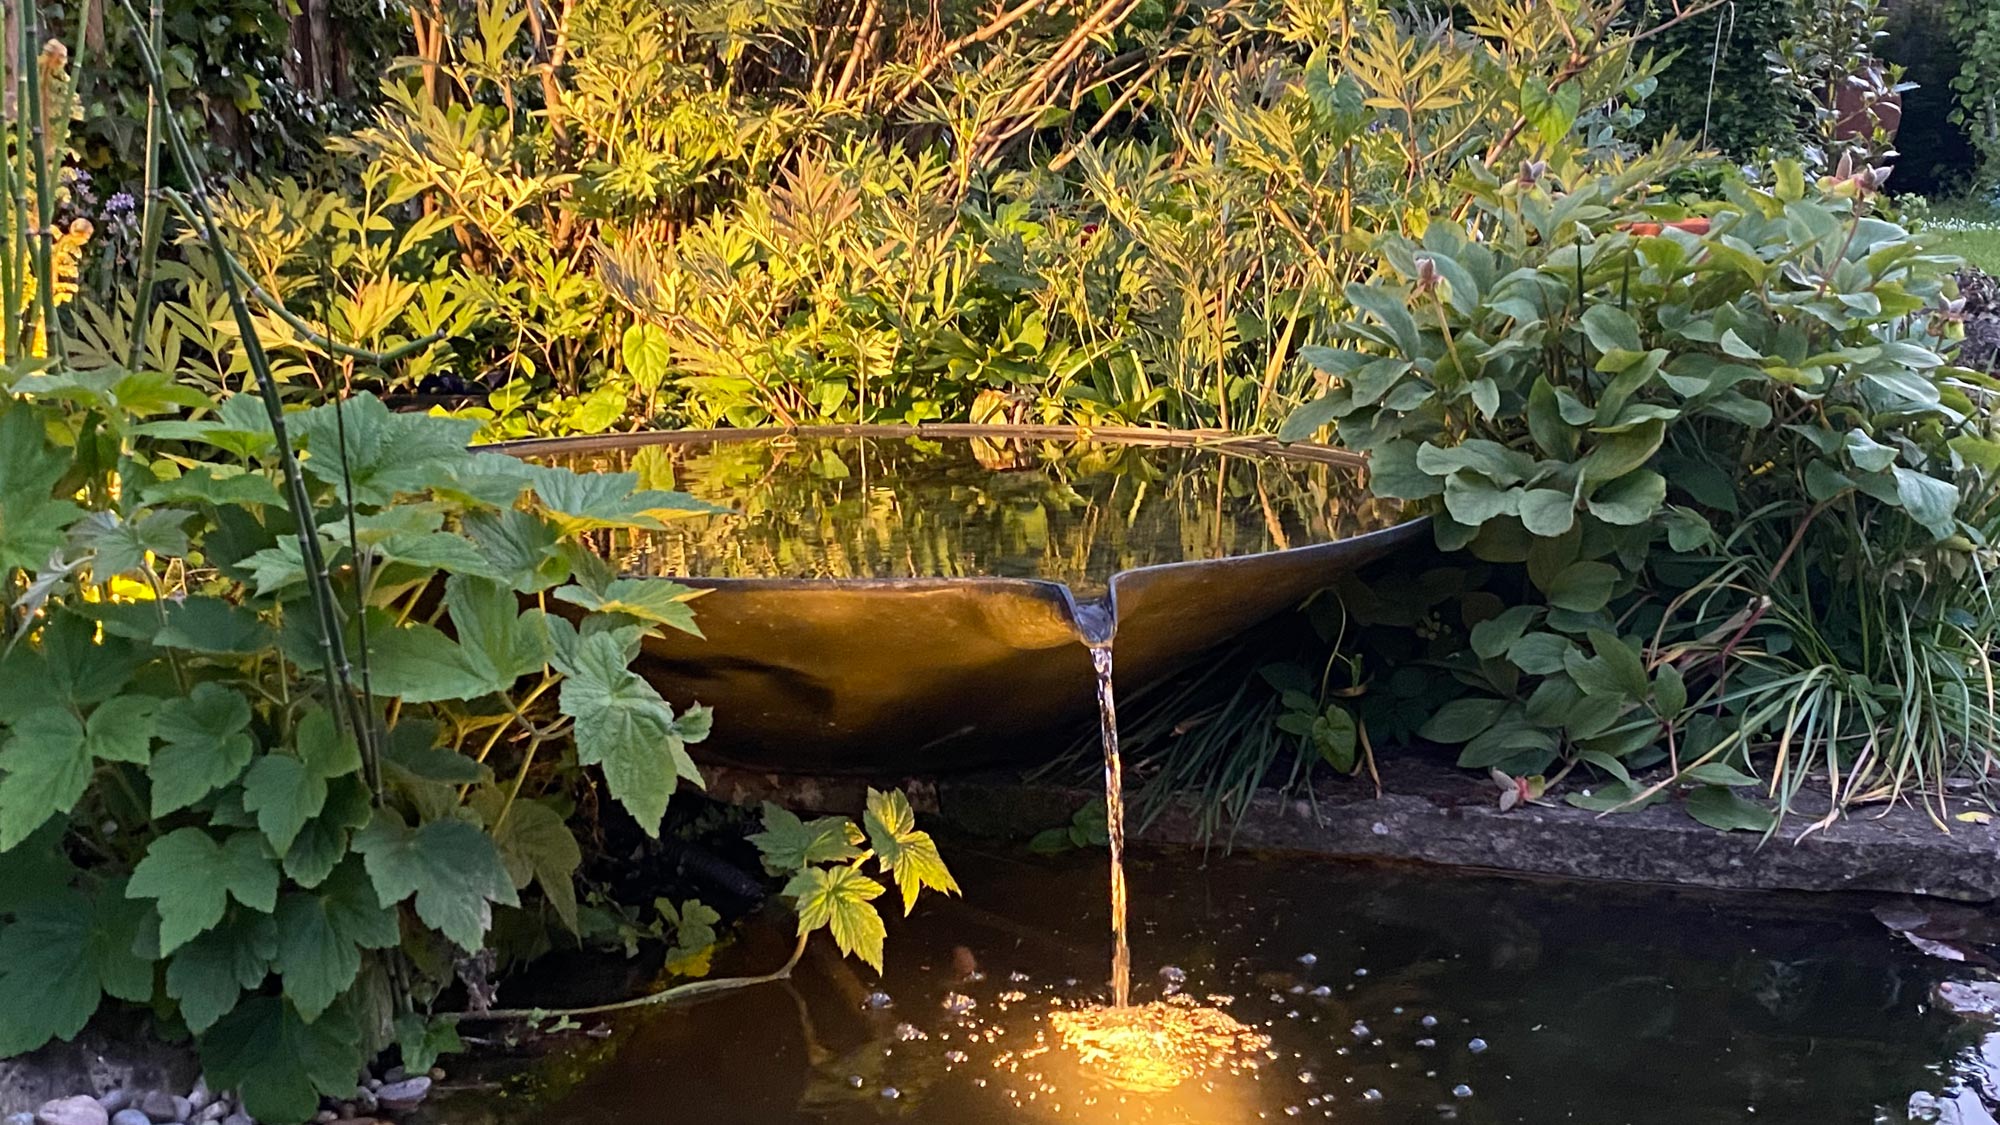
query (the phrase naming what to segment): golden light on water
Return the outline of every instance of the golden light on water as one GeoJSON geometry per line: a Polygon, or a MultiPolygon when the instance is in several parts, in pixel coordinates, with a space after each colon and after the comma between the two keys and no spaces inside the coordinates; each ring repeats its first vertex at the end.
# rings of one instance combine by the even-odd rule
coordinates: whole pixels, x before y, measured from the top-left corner
{"type": "Polygon", "coordinates": [[[1085,1008],[1052,1012],[1048,1019],[1063,1047],[1072,1052],[1084,1069],[1117,1088],[1140,1093],[1165,1093],[1214,1071],[1254,1068],[1253,1056],[1270,1046],[1270,1038],[1248,1028],[1218,1008],[1204,1007],[1182,997],[1138,1006],[1085,1008]]]}

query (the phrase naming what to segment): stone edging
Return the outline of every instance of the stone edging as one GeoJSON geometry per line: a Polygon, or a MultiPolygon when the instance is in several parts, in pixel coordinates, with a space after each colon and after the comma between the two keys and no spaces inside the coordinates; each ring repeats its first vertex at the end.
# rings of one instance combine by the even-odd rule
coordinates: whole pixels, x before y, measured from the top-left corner
{"type": "MultiPolygon", "coordinates": [[[[1364,781],[1323,781],[1314,799],[1260,792],[1241,825],[1213,842],[1241,848],[1283,850],[1336,857],[1411,861],[1518,874],[1733,889],[1870,892],[1924,895],[1977,903],[2000,900],[2000,822],[1982,825],[1950,820],[1947,834],[1920,808],[1905,805],[1856,813],[1798,840],[1813,818],[1797,815],[1767,844],[1751,833],[1709,830],[1669,804],[1606,817],[1560,804],[1499,812],[1494,787],[1472,775],[1445,766],[1408,760],[1386,763],[1380,799],[1364,781]]],[[[979,835],[1019,838],[1060,823],[1096,794],[1077,786],[1025,783],[1005,774],[936,779],[818,777],[706,767],[709,794],[741,805],[769,798],[796,810],[853,813],[861,808],[866,785],[900,785],[916,806],[952,828],[979,835]]],[[[1202,843],[1199,820],[1190,808],[1176,807],[1157,818],[1139,838],[1152,843],[1202,843]]],[[[1949,813],[1985,807],[1972,799],[1952,797],[1949,813]]]]}

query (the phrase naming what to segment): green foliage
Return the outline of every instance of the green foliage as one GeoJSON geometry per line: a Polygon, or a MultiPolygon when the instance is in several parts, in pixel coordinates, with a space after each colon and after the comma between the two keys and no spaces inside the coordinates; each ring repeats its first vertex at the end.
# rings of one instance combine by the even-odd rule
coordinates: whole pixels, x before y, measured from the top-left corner
{"type": "Polygon", "coordinates": [[[856,956],[880,972],[886,927],[873,903],[887,888],[863,873],[864,864],[874,859],[879,873],[900,887],[906,915],[925,888],[952,895],[960,891],[929,834],[915,828],[914,813],[906,797],[899,791],[881,792],[869,789],[862,827],[842,817],[822,817],[808,823],[773,804],[764,805],[764,830],[750,838],[760,851],[767,872],[788,877],[783,894],[795,901],[801,941],[817,929],[828,929],[842,953],[856,956]]]}
{"type": "Polygon", "coordinates": [[[1797,110],[1792,89],[1773,75],[1765,54],[1791,31],[1794,0],[1733,0],[1670,27],[1649,41],[1648,48],[1669,61],[1658,75],[1658,88],[1644,101],[1645,116],[1637,132],[1656,139],[1670,129],[1738,159],[1746,159],[1765,149],[1787,150],[1796,146],[1797,110]]]}
{"type": "Polygon", "coordinates": [[[654,832],[671,790],[696,774],[682,747],[706,735],[706,711],[675,712],[626,667],[646,634],[684,620],[683,587],[617,586],[575,538],[575,527],[643,527],[703,505],[617,477],[595,482],[464,449],[466,422],[389,413],[371,396],[291,414],[290,439],[303,459],[343,631],[374,690],[361,728],[322,674],[324,652],[289,509],[277,502],[281,451],[264,416],[234,399],[166,419],[71,405],[79,383],[15,370],[0,415],[8,490],[0,584],[10,610],[0,670],[0,882],[45,888],[0,904],[0,993],[35,993],[0,1016],[0,1048],[12,1054],[77,1032],[105,997],[157,1005],[197,1033],[212,1081],[240,1087],[252,1112],[274,1122],[309,1117],[320,1093],[345,1093],[366,1056],[390,1041],[390,970],[406,975],[404,999],[427,1003],[450,979],[441,941],[472,954],[485,947],[500,910],[542,927],[577,928],[574,876],[583,855],[562,817],[544,802],[602,779],[608,792],[654,832]],[[568,617],[525,606],[516,589],[549,590],[568,617]],[[285,556],[293,573],[275,580],[272,560],[285,556]],[[500,541],[480,532],[503,526],[522,532],[500,541]]]}
{"type": "MultiPolygon", "coordinates": [[[[1479,239],[1440,224],[1421,241],[1384,242],[1385,273],[1349,295],[1365,316],[1346,327],[1351,347],[1310,353],[1331,389],[1287,424],[1294,437],[1331,423],[1339,440],[1372,455],[1374,490],[1432,510],[1439,546],[1520,570],[1524,596],[1483,606],[1445,664],[1470,693],[1436,710],[1421,735],[1462,748],[1460,764],[1522,777],[1585,762],[1621,783],[1674,748],[1681,778],[1726,786],[1753,783],[1746,754],[1774,739],[1783,799],[1814,764],[1834,771],[1843,801],[1894,788],[1955,758],[1979,762],[1999,747],[1977,728],[1973,695],[1938,682],[1978,683],[1992,614],[1977,572],[1992,455],[1987,380],[1943,363],[1939,309],[1949,262],[1874,214],[1862,183],[1807,182],[1797,165],[1779,165],[1770,191],[1739,184],[1691,233],[1637,208],[1642,178],[1469,179],[1479,239]]],[[[1768,827],[1723,796],[1697,789],[1690,807],[1706,823],[1768,827]]]]}
{"type": "MultiPolygon", "coordinates": [[[[497,0],[460,13],[439,63],[395,82],[373,123],[335,142],[357,183],[244,182],[219,204],[228,237],[267,298],[295,306],[302,322],[265,312],[254,319],[283,379],[300,388],[352,378],[473,398],[453,408],[497,438],[639,427],[920,421],[942,418],[1168,424],[1268,431],[1315,388],[1294,357],[1346,314],[1345,286],[1366,275],[1379,232],[1412,234],[1455,204],[1454,173],[1477,158],[1497,167],[1555,158],[1615,165],[1654,64],[1635,60],[1625,4],[1478,0],[1448,29],[1376,0],[1254,14],[1231,0],[1156,22],[1136,8],[1105,29],[1077,25],[1065,9],[963,29],[947,50],[897,58],[931,29],[872,42],[822,33],[803,9],[659,0],[586,0],[555,28],[497,0]],[[333,353],[303,328],[401,354],[392,364],[333,353]],[[1103,71],[1072,63],[1102,53],[1103,71]]],[[[114,303],[87,310],[83,360],[120,355],[135,334],[158,365],[197,367],[211,386],[235,386],[246,360],[200,247],[184,245],[184,262],[162,267],[174,297],[137,329],[114,303]]]]}
{"type": "Polygon", "coordinates": [[[1946,0],[1944,10],[1954,41],[1962,57],[1961,70],[1950,83],[1958,104],[1950,119],[1964,129],[1985,161],[1985,176],[1990,182],[2000,157],[2000,104],[1996,104],[1996,89],[2000,89],[2000,9],[1982,0],[1946,0]]]}

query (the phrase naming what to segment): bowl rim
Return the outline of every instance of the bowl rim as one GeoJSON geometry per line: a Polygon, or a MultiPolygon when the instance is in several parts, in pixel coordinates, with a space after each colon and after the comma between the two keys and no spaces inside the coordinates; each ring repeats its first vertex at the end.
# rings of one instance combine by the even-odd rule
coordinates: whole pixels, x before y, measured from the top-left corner
{"type": "Polygon", "coordinates": [[[1240,455],[1269,455],[1310,462],[1364,469],[1367,456],[1315,442],[1283,443],[1269,436],[1235,434],[1222,430],[1139,427],[1106,427],[929,422],[913,424],[862,424],[704,428],[687,430],[642,430],[612,434],[517,439],[475,446],[476,450],[531,457],[551,452],[596,452],[659,444],[696,444],[704,442],[853,437],[872,438],[941,438],[1100,441],[1120,444],[1201,447],[1240,455]]]}

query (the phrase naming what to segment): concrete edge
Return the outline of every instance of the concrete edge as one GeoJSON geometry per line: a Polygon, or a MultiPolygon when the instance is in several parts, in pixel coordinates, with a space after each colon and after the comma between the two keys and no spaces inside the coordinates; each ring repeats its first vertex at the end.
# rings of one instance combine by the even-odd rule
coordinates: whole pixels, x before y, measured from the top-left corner
{"type": "MultiPolygon", "coordinates": [[[[1153,844],[1223,846],[1357,859],[1396,860],[1525,875],[1726,889],[1909,894],[1981,904],[2000,900],[2000,825],[1947,820],[1945,831],[1921,808],[1904,804],[1852,813],[1824,830],[1803,835],[1813,816],[1794,816],[1768,843],[1752,832],[1715,832],[1670,805],[1604,816],[1556,803],[1500,812],[1491,783],[1446,766],[1399,761],[1386,767],[1379,799],[1366,783],[1344,778],[1321,782],[1311,797],[1260,791],[1240,826],[1205,842],[1197,809],[1184,803],[1164,811],[1137,838],[1153,844]]],[[[710,795],[740,805],[770,799],[795,810],[854,814],[863,806],[867,787],[903,787],[916,808],[952,829],[980,836],[1018,839],[1062,823],[1097,793],[1074,785],[1023,782],[1010,774],[931,779],[810,776],[705,767],[710,795]]],[[[1974,798],[1950,797],[1946,815],[1986,808],[1974,798]]]]}

